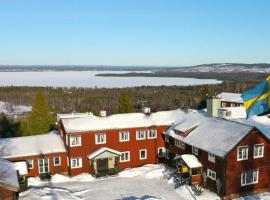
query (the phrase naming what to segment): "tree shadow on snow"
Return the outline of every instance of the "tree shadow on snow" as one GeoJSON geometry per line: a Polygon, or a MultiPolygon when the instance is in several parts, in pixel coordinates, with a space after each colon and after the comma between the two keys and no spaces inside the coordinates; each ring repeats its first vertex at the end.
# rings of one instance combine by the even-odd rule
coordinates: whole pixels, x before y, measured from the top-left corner
{"type": "Polygon", "coordinates": [[[143,195],[145,196],[139,197],[131,196],[122,198],[122,200],[141,200],[156,199],[160,199],[160,198],[148,195],[143,195]]]}

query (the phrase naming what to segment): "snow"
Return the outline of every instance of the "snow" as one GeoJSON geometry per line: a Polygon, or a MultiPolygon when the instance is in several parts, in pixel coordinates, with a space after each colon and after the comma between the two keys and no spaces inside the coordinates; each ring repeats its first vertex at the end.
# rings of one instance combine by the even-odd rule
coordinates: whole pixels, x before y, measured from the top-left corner
{"type": "Polygon", "coordinates": [[[93,113],[91,112],[87,112],[85,113],[77,113],[63,114],[57,114],[57,121],[61,120],[59,119],[75,118],[85,117],[89,116],[93,116],[93,113]]]}
{"type": "Polygon", "coordinates": [[[121,156],[121,152],[105,147],[101,147],[103,148],[100,148],[89,155],[88,156],[88,157],[90,160],[107,151],[108,152],[114,154],[116,156],[121,156]]]}
{"type": "Polygon", "coordinates": [[[235,200],[270,200],[270,193],[268,192],[264,192],[266,193],[262,193],[254,195],[246,196],[234,199],[235,200]]]}
{"type": "Polygon", "coordinates": [[[182,110],[178,109],[176,110],[166,111],[162,111],[154,113],[149,114],[138,113],[134,113],[116,114],[106,117],[88,116],[77,118],[76,117],[72,118],[66,118],[62,119],[63,125],[67,133],[76,132],[103,130],[122,129],[129,128],[142,127],[146,127],[162,125],[170,125],[187,113],[182,110]]]}
{"type": "MultiPolygon", "coordinates": [[[[253,127],[251,126],[236,122],[217,118],[213,118],[204,116],[201,120],[200,124],[185,137],[178,134],[175,130],[176,128],[181,126],[182,121],[173,125],[167,130],[165,134],[168,135],[185,143],[211,153],[218,156],[223,157],[230,151],[233,149],[236,144],[240,141],[251,131],[253,127]]],[[[188,120],[192,121],[192,117],[188,120]]]]}
{"type": "Polygon", "coordinates": [[[238,93],[230,93],[224,92],[217,95],[217,98],[218,96],[221,100],[222,101],[228,102],[239,103],[243,103],[243,99],[241,97],[242,94],[238,93]]]}
{"type": "MultiPolygon", "coordinates": [[[[197,158],[197,157],[191,154],[184,154],[180,156],[179,157],[180,158],[186,163],[189,168],[195,168],[202,167],[202,165],[197,158]]],[[[175,158],[176,160],[177,158],[177,157],[175,158]]]]}
{"type": "Polygon", "coordinates": [[[17,173],[12,163],[12,162],[2,159],[0,159],[0,186],[4,186],[6,185],[11,189],[14,191],[18,191],[19,189],[19,185],[18,180],[17,173]]]}
{"type": "MultiPolygon", "coordinates": [[[[77,176],[71,178],[63,175],[54,175],[50,181],[41,181],[37,178],[29,178],[30,189],[20,194],[19,200],[37,199],[44,200],[50,200],[57,199],[62,200],[66,199],[69,200],[73,199],[88,200],[97,199],[108,200],[112,199],[133,200],[154,200],[158,199],[167,200],[173,200],[177,199],[182,200],[193,199],[194,195],[189,186],[183,186],[177,189],[174,188],[174,182],[173,178],[168,178],[168,173],[171,169],[164,165],[158,164],[148,164],[141,167],[131,169],[127,169],[121,172],[116,176],[105,178],[101,178],[97,179],[88,174],[77,176]]],[[[205,189],[201,196],[196,196],[197,199],[204,200],[214,200],[221,199],[215,194],[205,189]]]]}
{"type": "Polygon", "coordinates": [[[6,102],[0,101],[0,112],[2,112],[9,115],[10,114],[20,114],[28,112],[31,112],[32,108],[31,106],[19,105],[12,105],[6,102]]]}
{"type": "Polygon", "coordinates": [[[28,175],[28,170],[27,163],[25,161],[21,161],[19,162],[13,162],[13,167],[14,165],[15,170],[18,170],[20,175],[28,175]]]}
{"type": "Polygon", "coordinates": [[[3,158],[21,157],[28,156],[45,154],[56,153],[61,153],[66,152],[66,150],[63,141],[60,136],[53,134],[44,134],[42,135],[29,136],[23,137],[19,137],[0,139],[0,157],[3,158]]]}

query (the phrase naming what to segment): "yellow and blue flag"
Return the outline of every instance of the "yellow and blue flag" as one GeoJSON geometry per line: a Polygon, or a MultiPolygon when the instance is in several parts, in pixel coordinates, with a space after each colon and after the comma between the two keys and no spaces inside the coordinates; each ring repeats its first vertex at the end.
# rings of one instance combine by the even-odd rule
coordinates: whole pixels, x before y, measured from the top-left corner
{"type": "Polygon", "coordinates": [[[260,83],[260,84],[253,88],[248,90],[241,95],[243,96],[241,96],[244,102],[244,106],[246,110],[247,114],[247,118],[254,115],[258,115],[268,111],[268,110],[270,106],[269,98],[270,90],[270,76],[265,80],[260,83]]]}

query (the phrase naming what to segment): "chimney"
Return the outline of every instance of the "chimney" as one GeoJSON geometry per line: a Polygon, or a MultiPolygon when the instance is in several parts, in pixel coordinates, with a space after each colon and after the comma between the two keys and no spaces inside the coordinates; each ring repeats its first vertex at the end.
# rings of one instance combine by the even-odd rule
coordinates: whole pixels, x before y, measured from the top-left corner
{"type": "Polygon", "coordinates": [[[208,98],[207,101],[207,112],[210,117],[218,117],[218,111],[220,107],[221,103],[220,98],[219,98],[215,96],[208,98]]]}
{"type": "Polygon", "coordinates": [[[99,116],[102,117],[106,117],[106,111],[104,110],[100,110],[99,116]]]}
{"type": "Polygon", "coordinates": [[[146,114],[151,114],[151,108],[149,107],[144,107],[143,109],[143,113],[146,114]]]}

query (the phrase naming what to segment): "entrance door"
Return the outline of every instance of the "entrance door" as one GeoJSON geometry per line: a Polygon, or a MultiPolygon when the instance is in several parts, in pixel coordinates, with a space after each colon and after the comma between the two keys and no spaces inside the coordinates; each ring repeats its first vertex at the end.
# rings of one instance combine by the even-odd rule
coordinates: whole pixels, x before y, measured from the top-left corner
{"type": "Polygon", "coordinates": [[[46,173],[48,173],[50,171],[49,168],[49,158],[42,158],[44,159],[40,159],[39,158],[38,163],[39,174],[46,173]]]}
{"type": "Polygon", "coordinates": [[[108,171],[108,158],[104,158],[102,159],[97,159],[97,169],[98,173],[107,173],[108,171]]]}

